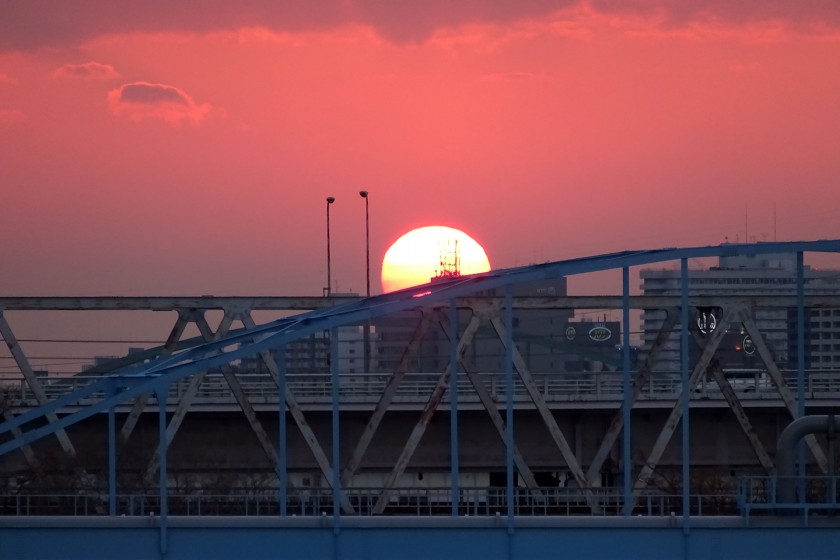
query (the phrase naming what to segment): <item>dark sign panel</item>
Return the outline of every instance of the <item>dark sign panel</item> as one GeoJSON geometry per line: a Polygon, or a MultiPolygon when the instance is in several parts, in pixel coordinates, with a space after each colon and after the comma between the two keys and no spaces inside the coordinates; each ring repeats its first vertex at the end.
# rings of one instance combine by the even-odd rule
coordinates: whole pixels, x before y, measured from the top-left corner
{"type": "Polygon", "coordinates": [[[599,342],[605,341],[610,339],[612,335],[611,330],[604,325],[597,325],[589,330],[589,338],[594,341],[599,342]]]}

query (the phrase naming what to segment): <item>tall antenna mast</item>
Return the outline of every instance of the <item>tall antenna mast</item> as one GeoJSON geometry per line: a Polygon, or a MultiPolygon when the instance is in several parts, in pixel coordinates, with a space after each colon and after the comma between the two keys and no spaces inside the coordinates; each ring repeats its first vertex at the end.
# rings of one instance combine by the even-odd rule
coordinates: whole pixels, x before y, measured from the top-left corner
{"type": "Polygon", "coordinates": [[[745,205],[745,242],[748,243],[750,242],[749,236],[748,223],[748,205],[745,205]]]}
{"type": "Polygon", "coordinates": [[[439,243],[440,267],[436,277],[437,278],[459,277],[461,275],[460,270],[460,253],[457,239],[453,240],[444,240],[439,243]]]}

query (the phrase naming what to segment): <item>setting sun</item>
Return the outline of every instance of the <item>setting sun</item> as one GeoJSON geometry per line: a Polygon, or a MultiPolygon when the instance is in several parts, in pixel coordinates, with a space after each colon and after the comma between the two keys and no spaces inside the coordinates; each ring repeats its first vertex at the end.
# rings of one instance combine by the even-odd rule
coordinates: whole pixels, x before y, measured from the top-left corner
{"type": "Polygon", "coordinates": [[[462,231],[444,226],[430,226],[415,229],[405,234],[392,244],[385,254],[382,266],[382,286],[384,293],[427,283],[434,277],[458,273],[465,275],[489,271],[490,265],[488,258],[482,246],[471,237],[462,231]]]}

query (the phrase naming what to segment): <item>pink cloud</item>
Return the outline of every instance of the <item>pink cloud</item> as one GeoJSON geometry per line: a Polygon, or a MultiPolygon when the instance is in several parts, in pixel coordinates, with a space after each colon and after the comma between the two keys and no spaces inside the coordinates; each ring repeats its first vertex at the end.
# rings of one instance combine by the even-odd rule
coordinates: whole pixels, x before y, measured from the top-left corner
{"type": "Polygon", "coordinates": [[[13,85],[17,84],[17,81],[10,76],[6,74],[2,73],[0,73],[0,84],[8,84],[13,85]]]}
{"type": "Polygon", "coordinates": [[[780,21],[794,25],[840,28],[840,3],[823,0],[694,0],[522,0],[507,2],[495,0],[428,0],[424,2],[413,0],[312,0],[308,2],[296,2],[292,0],[208,0],[196,11],[188,0],[148,0],[144,2],[116,2],[112,0],[90,0],[59,15],[53,10],[44,9],[40,2],[0,2],[0,50],[30,50],[52,46],[72,46],[103,36],[123,34],[173,32],[204,33],[258,27],[277,32],[315,31],[350,25],[367,25],[394,43],[417,43],[426,41],[439,30],[473,24],[500,24],[542,17],[572,8],[589,7],[597,13],[633,17],[655,17],[667,26],[711,22],[734,24],[780,21]]]}
{"type": "Polygon", "coordinates": [[[81,64],[66,64],[57,69],[54,73],[54,78],[71,78],[89,80],[109,80],[119,78],[120,75],[113,66],[93,61],[81,64]]]}
{"type": "Polygon", "coordinates": [[[28,119],[26,114],[19,110],[15,109],[4,109],[0,108],[0,125],[10,125],[22,122],[28,119]]]}
{"type": "Polygon", "coordinates": [[[787,0],[698,0],[694,1],[678,0],[590,0],[590,4],[595,11],[639,16],[654,15],[661,17],[666,23],[681,24],[716,21],[731,24],[779,21],[794,23],[808,23],[825,24],[834,27],[840,25],[840,3],[821,0],[800,0],[794,3],[787,0]]]}
{"type": "Polygon", "coordinates": [[[121,86],[110,91],[108,95],[109,104],[114,114],[121,117],[123,116],[136,121],[148,119],[160,119],[172,124],[180,124],[185,121],[197,124],[213,113],[219,111],[207,103],[199,104],[189,95],[179,88],[169,85],[144,82],[133,82],[121,86]]]}

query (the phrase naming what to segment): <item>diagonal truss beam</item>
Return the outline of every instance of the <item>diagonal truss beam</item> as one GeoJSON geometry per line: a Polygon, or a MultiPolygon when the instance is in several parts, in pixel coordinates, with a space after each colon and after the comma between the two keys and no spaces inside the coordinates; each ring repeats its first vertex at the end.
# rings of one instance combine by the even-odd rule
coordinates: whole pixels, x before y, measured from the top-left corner
{"type": "MultiPolygon", "coordinates": [[[[631,408],[650,379],[653,368],[667,342],[679,317],[679,311],[675,308],[669,308],[665,319],[653,342],[645,360],[632,383],[632,392],[629,402],[631,408]]],[[[587,479],[590,484],[594,484],[604,463],[623,428],[624,422],[624,404],[622,403],[612,420],[596,453],[587,472],[587,479]]],[[[628,468],[632,469],[632,456],[624,459],[628,468]]]]}
{"type": "MultiPolygon", "coordinates": [[[[5,318],[1,309],[0,311],[0,334],[2,336],[25,380],[40,405],[46,404],[49,400],[29,361],[19,344],[10,325],[5,318]]],[[[56,437],[65,453],[68,457],[75,457],[76,453],[75,449],[64,429],[60,429],[55,432],[56,437]]],[[[58,421],[55,413],[50,413],[45,416],[50,423],[58,421]]]]}
{"type": "MultiPolygon", "coordinates": [[[[743,325],[753,341],[760,356],[764,362],[769,375],[776,386],[777,390],[792,418],[796,419],[799,417],[796,400],[787,384],[772,355],[763,337],[757,327],[751,315],[744,317],[743,325]]],[[[828,474],[828,461],[814,434],[809,434],[804,438],[819,467],[824,474],[828,474]]]]}
{"type": "MultiPolygon", "coordinates": [[[[299,429],[303,438],[310,450],[324,478],[331,487],[333,483],[332,468],[329,460],[307,420],[301,408],[287,384],[286,385],[285,401],[291,415],[299,429]]],[[[275,384],[279,388],[281,384],[280,378],[281,372],[269,349],[258,352],[260,357],[268,370],[275,384]]],[[[341,506],[344,513],[351,514],[355,511],[346,493],[341,492],[341,506]]],[[[249,314],[243,316],[242,321],[247,329],[253,329],[257,326],[249,314]]],[[[341,468],[337,464],[334,468],[341,468]]]]}
{"type": "MultiPolygon", "coordinates": [[[[651,450],[649,455],[638,476],[634,488],[633,502],[634,506],[640,492],[646,488],[655,471],[656,467],[681,419],[683,407],[683,393],[687,391],[691,392],[698,382],[701,376],[707,369],[715,353],[721,342],[734,314],[730,309],[725,309],[722,317],[705,346],[689,378],[687,386],[683,386],[677,396],[676,402],[651,450]]],[[[688,324],[681,327],[688,328],[688,324]]],[[[682,443],[687,446],[687,441],[682,443]]],[[[683,481],[685,485],[689,481],[683,481]]]]}
{"type": "MultiPolygon", "coordinates": [[[[178,342],[183,335],[187,324],[194,321],[196,316],[200,315],[202,312],[192,309],[187,310],[178,310],[178,317],[167,338],[160,356],[164,357],[172,353],[176,347],[178,342]]],[[[136,399],[120,431],[120,440],[124,443],[129,439],[135,427],[146,407],[151,396],[151,393],[141,395],[136,399]]]]}
{"type": "MultiPolygon", "coordinates": [[[[465,354],[460,357],[460,362],[481,403],[488,414],[503,443],[507,444],[505,424],[492,397],[486,389],[477,372],[477,368],[465,354]]],[[[538,490],[538,485],[532,471],[524,459],[517,445],[513,442],[513,450],[514,461],[527,487],[533,490],[538,490]]],[[[448,334],[449,322],[445,316],[441,315],[440,323],[444,333],[448,334]]],[[[484,318],[477,314],[479,319],[482,323],[484,318]]]]}
{"type": "MultiPolygon", "coordinates": [[[[170,446],[203,382],[206,372],[200,372],[191,378],[186,391],[181,397],[167,427],[165,445],[170,446]]],[[[214,334],[202,312],[197,312],[192,317],[198,328],[202,337],[208,342],[217,340],[227,334],[234,320],[234,314],[226,310],[222,319],[214,334]]],[[[146,480],[152,481],[157,470],[158,464],[158,452],[153,453],[146,470],[146,480]]]]}
{"type": "MultiPolygon", "coordinates": [[[[40,465],[30,444],[26,444],[21,447],[21,450],[27,463],[32,469],[36,469],[40,465]]],[[[23,438],[23,433],[19,427],[14,427],[11,431],[14,438],[19,439],[23,438]]],[[[3,418],[7,421],[13,419],[13,414],[7,410],[3,412],[3,418]]]]}
{"type": "MultiPolygon", "coordinates": [[[[421,414],[392,470],[387,476],[379,493],[378,498],[373,510],[373,514],[381,514],[387,505],[391,489],[396,481],[404,472],[419,443],[425,432],[432,417],[439,406],[447,389],[451,373],[455,368],[455,364],[449,363],[444,371],[440,376],[421,414]]],[[[456,352],[460,359],[473,340],[478,329],[480,321],[477,317],[473,316],[465,329],[457,346],[456,352]]]]}
{"type": "MultiPolygon", "coordinates": [[[[511,349],[515,367],[531,399],[537,407],[539,413],[547,427],[554,442],[560,451],[578,486],[584,494],[592,513],[600,513],[600,504],[592,492],[590,485],[572,449],[546,403],[541,393],[517,347],[514,343],[511,349]]],[[[508,346],[508,337],[507,330],[499,317],[491,318],[491,323],[505,348],[508,346]]]]}
{"type": "Polygon", "coordinates": [[[341,481],[343,486],[349,485],[385,415],[412,361],[416,355],[425,336],[431,324],[432,319],[440,313],[437,309],[430,312],[423,311],[421,318],[393,373],[390,377],[376,406],[342,474],[341,481]]]}
{"type": "Polygon", "coordinates": [[[724,398],[727,402],[747,438],[756,457],[768,475],[774,472],[774,464],[752,425],[738,397],[718,363],[713,363],[708,367],[720,389],[724,398]]]}
{"type": "MultiPolygon", "coordinates": [[[[742,430],[747,438],[756,457],[768,475],[774,473],[774,464],[752,425],[735,391],[726,377],[717,360],[713,360],[707,369],[713,376],[725,399],[736,418],[742,430]]],[[[692,331],[693,337],[699,348],[704,349],[707,342],[700,332],[692,331]]]]}

